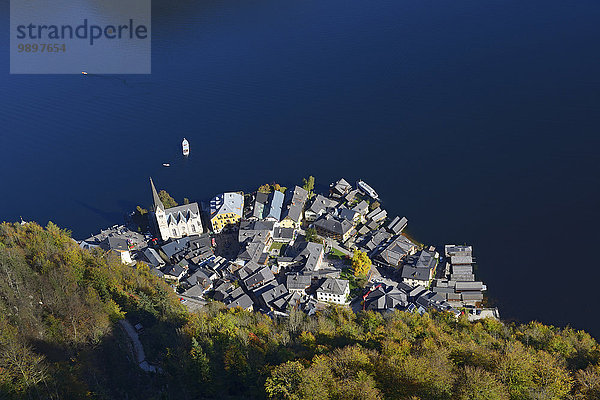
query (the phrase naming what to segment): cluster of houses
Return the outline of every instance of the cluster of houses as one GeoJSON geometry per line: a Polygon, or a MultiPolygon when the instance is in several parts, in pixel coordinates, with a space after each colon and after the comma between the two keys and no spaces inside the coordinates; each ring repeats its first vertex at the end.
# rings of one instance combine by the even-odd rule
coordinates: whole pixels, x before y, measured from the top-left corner
{"type": "Polygon", "coordinates": [[[393,283],[375,282],[363,297],[363,309],[367,310],[382,311],[394,310],[395,309],[412,312],[416,311],[422,314],[431,309],[442,311],[447,311],[459,315],[460,311],[452,307],[449,303],[444,300],[444,297],[421,286],[414,287],[403,282],[393,283]]]}
{"type": "Polygon", "coordinates": [[[475,280],[475,275],[473,269],[474,260],[472,252],[472,246],[460,245],[445,245],[445,252],[447,262],[443,277],[435,280],[433,290],[443,296],[451,304],[458,307],[465,306],[476,306],[483,301],[483,293],[487,288],[483,282],[475,280]]]}
{"type": "Polygon", "coordinates": [[[441,257],[433,246],[426,248],[411,240],[403,232],[408,222],[405,217],[390,217],[380,204],[376,192],[360,180],[355,187],[343,178],[331,184],[328,195],[314,194],[301,187],[282,188],[277,185],[262,187],[254,193],[228,192],[219,194],[206,203],[190,203],[166,209],[150,179],[153,205],[149,214],[154,235],[141,235],[122,226],[112,228],[79,243],[84,248],[99,247],[118,253],[124,263],[134,265],[136,261],[146,262],[153,273],[172,283],[186,305],[197,307],[210,300],[222,301],[226,306],[285,315],[292,307],[311,314],[330,303],[380,311],[396,309],[421,312],[433,309],[459,313],[458,308],[480,306],[486,286],[474,279],[471,246],[445,246],[446,267],[441,269],[441,257]],[[365,252],[373,262],[367,285],[362,294],[351,298],[350,281],[341,278],[345,265],[339,256],[350,258],[354,250],[365,252]],[[313,230],[311,236],[305,231],[309,228],[313,230]]]}

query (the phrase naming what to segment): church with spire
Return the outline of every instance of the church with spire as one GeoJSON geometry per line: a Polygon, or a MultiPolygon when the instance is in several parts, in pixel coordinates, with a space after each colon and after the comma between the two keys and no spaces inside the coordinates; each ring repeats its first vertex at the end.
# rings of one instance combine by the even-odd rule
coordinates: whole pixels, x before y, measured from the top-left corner
{"type": "Polygon", "coordinates": [[[150,180],[151,188],[153,199],[153,206],[151,216],[157,234],[164,241],[171,239],[178,239],[185,236],[202,234],[204,230],[202,224],[198,204],[196,202],[169,208],[165,208],[160,198],[151,177],[150,180]]]}

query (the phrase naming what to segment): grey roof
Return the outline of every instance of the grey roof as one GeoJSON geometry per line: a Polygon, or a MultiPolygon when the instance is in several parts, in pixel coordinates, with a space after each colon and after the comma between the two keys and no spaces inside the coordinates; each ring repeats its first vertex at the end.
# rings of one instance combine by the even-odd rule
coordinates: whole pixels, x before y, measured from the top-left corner
{"type": "Polygon", "coordinates": [[[293,297],[294,299],[294,294],[291,295],[287,294],[289,295],[280,296],[279,298],[272,301],[270,303],[273,307],[280,310],[284,310],[286,306],[293,297]]]}
{"type": "Polygon", "coordinates": [[[279,264],[290,263],[294,262],[294,257],[289,257],[285,256],[287,257],[278,257],[277,259],[277,263],[279,264]]]}
{"type": "Polygon", "coordinates": [[[349,282],[346,280],[337,279],[333,278],[327,278],[323,283],[317,290],[319,292],[340,295],[344,294],[349,287],[349,282]]]}
{"type": "Polygon", "coordinates": [[[288,218],[295,222],[300,222],[304,205],[308,197],[308,192],[304,189],[296,185],[293,189],[289,189],[286,195],[285,207],[282,213],[282,219],[288,218]]]}
{"type": "Polygon", "coordinates": [[[362,246],[370,251],[374,250],[376,248],[390,238],[392,236],[384,230],[378,230],[371,233],[366,241],[362,246]]]}
{"type": "Polygon", "coordinates": [[[437,293],[454,293],[454,288],[446,287],[434,287],[432,290],[437,293]]]}
{"type": "Polygon", "coordinates": [[[452,273],[457,274],[472,274],[473,272],[473,266],[469,264],[467,265],[452,265],[452,273]]]}
{"type": "Polygon", "coordinates": [[[366,216],[367,219],[371,219],[376,215],[382,211],[380,207],[378,207],[368,213],[366,216]]]}
{"type": "Polygon", "coordinates": [[[371,230],[375,230],[379,227],[379,223],[375,221],[371,220],[365,225],[371,230]]]}
{"type": "Polygon", "coordinates": [[[351,209],[361,214],[362,215],[366,215],[368,211],[369,207],[369,204],[364,200],[363,200],[360,202],[355,206],[351,209]]]}
{"type": "Polygon", "coordinates": [[[165,267],[162,271],[164,274],[179,278],[185,271],[185,268],[178,264],[173,264],[175,265],[170,265],[165,267]]]}
{"type": "Polygon", "coordinates": [[[473,291],[475,292],[464,292],[460,293],[461,295],[461,300],[466,301],[482,301],[483,299],[483,294],[480,292],[473,291]]]}
{"type": "Polygon", "coordinates": [[[393,266],[397,266],[400,262],[416,245],[407,238],[405,236],[399,235],[394,240],[389,243],[380,251],[379,256],[387,263],[393,266]]]}
{"type": "Polygon", "coordinates": [[[339,216],[344,219],[350,221],[354,221],[354,219],[358,213],[356,211],[345,208],[340,208],[339,211],[339,216]]]}
{"type": "Polygon", "coordinates": [[[289,240],[293,239],[295,230],[292,228],[283,228],[279,227],[274,229],[273,240],[281,239],[289,240]]]}
{"type": "Polygon", "coordinates": [[[173,256],[173,255],[181,251],[186,249],[189,241],[190,241],[190,236],[172,241],[166,244],[161,247],[162,250],[170,260],[173,256]]]}
{"type": "Polygon", "coordinates": [[[238,233],[238,240],[240,243],[244,242],[248,240],[253,241],[259,239],[263,241],[266,241],[273,230],[275,222],[273,221],[241,221],[240,226],[238,233]]]}
{"type": "Polygon", "coordinates": [[[382,210],[376,214],[377,215],[372,216],[372,220],[376,222],[380,222],[381,221],[387,217],[387,211],[383,210],[382,210]]]}
{"type": "Polygon", "coordinates": [[[141,234],[131,230],[122,225],[115,225],[115,226],[102,230],[97,234],[90,237],[81,242],[80,245],[82,248],[89,247],[100,247],[106,250],[114,249],[115,250],[126,250],[126,247],[130,246],[136,250],[140,250],[147,247],[146,238],[141,234]]]}
{"type": "Polygon", "coordinates": [[[261,291],[260,297],[265,304],[269,304],[280,297],[285,296],[289,294],[288,290],[284,284],[275,285],[271,284],[266,290],[261,291]]]}
{"type": "Polygon", "coordinates": [[[286,285],[289,290],[303,290],[309,287],[311,283],[311,277],[307,275],[294,274],[292,275],[287,275],[286,280],[286,285]]]}
{"type": "Polygon", "coordinates": [[[186,282],[191,285],[201,285],[205,289],[209,288],[212,284],[210,277],[211,273],[202,269],[203,268],[198,268],[195,272],[186,279],[186,282]]]}
{"type": "Polygon", "coordinates": [[[310,207],[309,210],[316,214],[319,214],[336,205],[335,201],[325,197],[320,194],[318,194],[315,198],[310,207]]]}
{"type": "Polygon", "coordinates": [[[395,234],[399,234],[407,225],[408,221],[406,217],[399,218],[401,217],[396,216],[388,226],[388,229],[395,234]]]}
{"type": "Polygon", "coordinates": [[[472,256],[462,255],[454,255],[452,256],[451,257],[451,264],[456,265],[461,265],[472,264],[473,262],[472,256]]]}
{"type": "Polygon", "coordinates": [[[233,213],[241,217],[243,216],[243,204],[244,200],[243,196],[239,193],[233,192],[227,192],[218,195],[211,199],[210,204],[210,210],[211,218],[217,215],[229,213],[233,213]]]}
{"type": "Polygon", "coordinates": [[[279,221],[281,217],[282,210],[284,199],[284,194],[277,190],[276,190],[271,193],[268,213],[266,214],[264,218],[271,218],[279,221]]]}
{"type": "Polygon", "coordinates": [[[461,299],[461,295],[460,293],[456,293],[452,292],[453,293],[447,293],[446,296],[449,301],[460,301],[461,299]]]}
{"type": "Polygon", "coordinates": [[[412,289],[409,293],[409,297],[414,298],[418,297],[419,296],[423,293],[427,291],[427,289],[422,286],[416,286],[416,287],[412,289]]]}
{"type": "Polygon", "coordinates": [[[399,223],[400,218],[401,217],[397,216],[389,222],[388,227],[388,228],[392,229],[390,228],[397,223],[398,221],[399,223]]]}
{"type": "Polygon", "coordinates": [[[131,250],[129,248],[129,241],[126,239],[118,237],[108,237],[107,242],[108,240],[108,247],[112,250],[127,251],[131,250]]]}
{"type": "Polygon", "coordinates": [[[143,252],[143,254],[146,259],[151,266],[155,267],[159,267],[165,265],[165,263],[156,251],[152,248],[146,248],[143,252]]]}
{"type": "Polygon", "coordinates": [[[199,217],[199,210],[198,203],[194,202],[195,203],[185,204],[165,209],[166,220],[168,224],[174,223],[178,223],[183,220],[183,221],[187,221],[193,218],[199,217]]]}
{"type": "Polygon", "coordinates": [[[236,272],[238,276],[242,280],[255,273],[263,267],[252,261],[251,261],[247,263],[241,268],[236,272]]]}
{"type": "Polygon", "coordinates": [[[346,194],[348,191],[352,189],[352,184],[348,183],[343,177],[336,182],[335,183],[330,185],[333,192],[337,194],[342,195],[346,194]]]}
{"type": "Polygon", "coordinates": [[[329,232],[340,235],[344,235],[354,227],[352,223],[345,219],[339,220],[335,218],[329,214],[319,219],[314,223],[315,227],[322,229],[327,232],[329,232]]]}
{"type": "Polygon", "coordinates": [[[430,274],[430,268],[417,268],[407,265],[405,265],[402,270],[401,278],[406,279],[411,279],[423,281],[428,281],[430,274]]]}
{"type": "Polygon", "coordinates": [[[254,205],[253,216],[259,219],[265,218],[264,217],[265,211],[269,196],[268,193],[258,192],[257,191],[254,205]]]}
{"type": "Polygon", "coordinates": [[[403,282],[398,282],[396,286],[399,290],[405,291],[406,293],[410,293],[413,289],[413,287],[403,282]]]}
{"type": "Polygon", "coordinates": [[[377,284],[375,288],[368,293],[365,299],[365,308],[372,310],[382,310],[398,308],[398,309],[402,309],[408,305],[408,296],[406,292],[396,287],[383,284],[377,284]]]}
{"type": "Polygon", "coordinates": [[[204,288],[198,285],[194,285],[183,293],[183,295],[190,297],[202,297],[204,290],[204,288]]]}
{"type": "Polygon", "coordinates": [[[241,260],[250,261],[260,262],[262,256],[266,246],[265,246],[264,242],[260,241],[252,241],[246,245],[245,249],[241,251],[237,258],[241,260]]]}
{"type": "Polygon", "coordinates": [[[425,268],[432,269],[436,266],[437,260],[435,257],[435,253],[427,250],[422,250],[416,258],[412,266],[419,268],[425,268]]]}
{"type": "Polygon", "coordinates": [[[304,268],[304,270],[309,271],[313,271],[319,268],[319,263],[323,254],[323,245],[318,243],[306,242],[304,249],[298,255],[295,259],[296,261],[299,258],[304,258],[306,261],[304,268]]]}
{"type": "Polygon", "coordinates": [[[466,282],[458,281],[456,282],[456,286],[455,288],[457,292],[462,291],[480,291],[485,290],[485,285],[481,282],[466,282]]]}
{"type": "Polygon", "coordinates": [[[258,285],[262,285],[263,284],[271,281],[275,279],[275,278],[271,270],[267,267],[263,267],[262,269],[250,276],[244,279],[243,281],[247,289],[249,289],[258,285]]]}
{"type": "Polygon", "coordinates": [[[450,257],[456,255],[462,255],[471,256],[472,254],[472,246],[462,245],[458,245],[448,244],[450,245],[445,245],[445,251],[446,257],[450,257]]]}
{"type": "Polygon", "coordinates": [[[353,201],[355,197],[358,193],[358,189],[353,189],[344,196],[344,200],[349,203],[353,201]]]}
{"type": "Polygon", "coordinates": [[[458,282],[459,281],[465,282],[467,281],[471,281],[471,282],[475,281],[475,277],[474,274],[452,274],[450,275],[450,279],[451,279],[458,282]]]}
{"type": "Polygon", "coordinates": [[[247,294],[244,294],[239,297],[233,300],[228,304],[227,305],[228,308],[240,307],[243,309],[247,309],[254,305],[251,299],[247,294]]]}
{"type": "Polygon", "coordinates": [[[215,300],[219,301],[223,301],[228,295],[229,292],[232,291],[233,286],[231,282],[221,282],[214,290],[214,296],[215,300]]]}
{"type": "Polygon", "coordinates": [[[363,226],[358,230],[358,234],[360,235],[364,235],[370,232],[370,230],[367,226],[363,226]]]}

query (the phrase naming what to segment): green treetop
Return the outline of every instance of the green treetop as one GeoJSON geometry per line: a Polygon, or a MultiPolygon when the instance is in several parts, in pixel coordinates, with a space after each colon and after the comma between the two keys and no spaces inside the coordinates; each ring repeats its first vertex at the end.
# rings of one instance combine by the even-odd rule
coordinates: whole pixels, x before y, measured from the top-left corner
{"type": "Polygon", "coordinates": [[[178,204],[169,194],[169,193],[164,190],[161,190],[158,195],[161,201],[166,209],[169,208],[177,206],[178,204]]]}
{"type": "Polygon", "coordinates": [[[314,189],[315,182],[315,178],[313,176],[309,176],[307,179],[303,179],[303,189],[304,189],[311,195],[314,189]]]}

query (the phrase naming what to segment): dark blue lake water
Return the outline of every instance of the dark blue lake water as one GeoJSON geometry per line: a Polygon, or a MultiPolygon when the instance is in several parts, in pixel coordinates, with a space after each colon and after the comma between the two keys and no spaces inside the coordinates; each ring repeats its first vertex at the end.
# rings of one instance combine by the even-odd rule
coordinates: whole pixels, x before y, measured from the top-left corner
{"type": "MultiPolygon", "coordinates": [[[[138,204],[150,204],[148,176],[176,197],[203,200],[223,190],[250,190],[265,182],[300,183],[303,176],[314,175],[322,189],[342,175],[348,180],[365,179],[379,192],[389,212],[409,217],[409,231],[426,244],[473,243],[481,277],[489,286],[489,295],[497,302],[503,317],[584,328],[600,338],[600,320],[594,317],[598,301],[600,198],[600,50],[600,4],[597,0],[563,1],[416,1],[394,0],[368,1],[329,0],[309,1],[153,1],[152,76],[9,76],[8,36],[0,35],[0,83],[0,219],[50,221],[71,229],[77,239],[121,221],[123,214],[138,204]],[[182,137],[191,142],[191,156],[186,161],[180,157],[182,137]]],[[[8,2],[3,2],[1,31],[8,32],[8,2]]]]}

